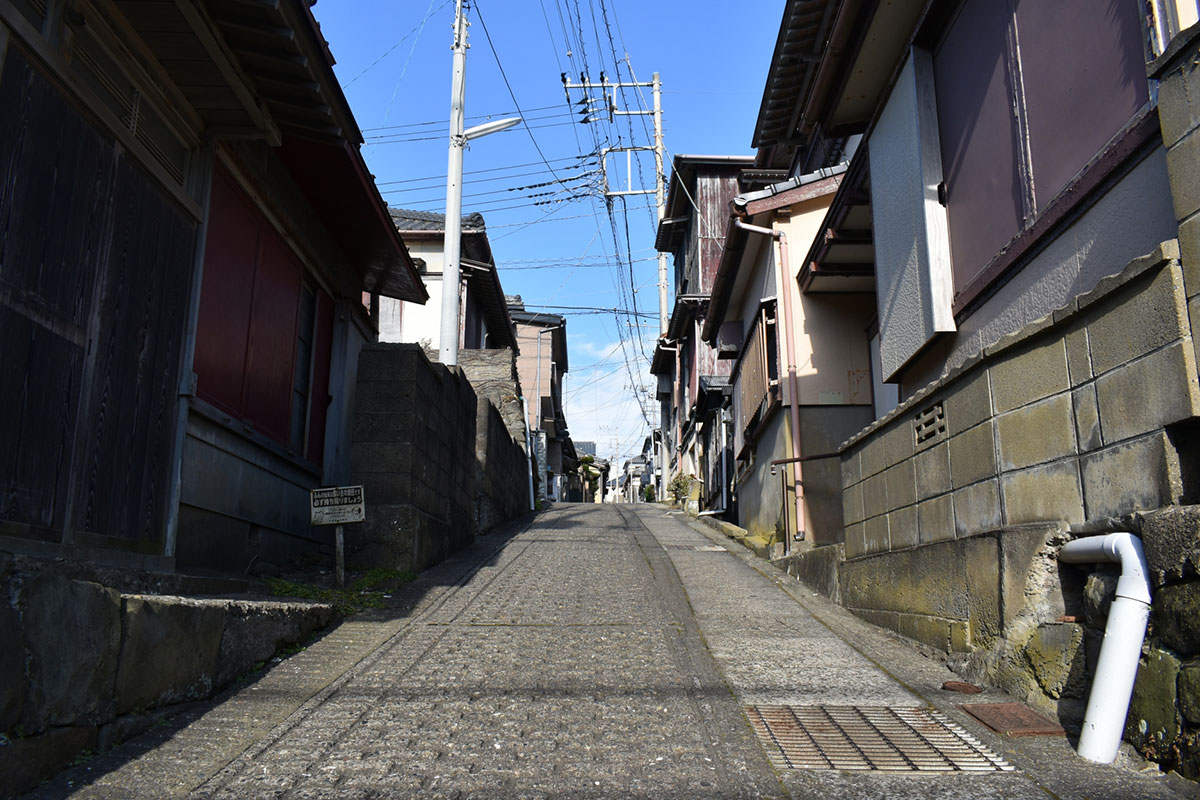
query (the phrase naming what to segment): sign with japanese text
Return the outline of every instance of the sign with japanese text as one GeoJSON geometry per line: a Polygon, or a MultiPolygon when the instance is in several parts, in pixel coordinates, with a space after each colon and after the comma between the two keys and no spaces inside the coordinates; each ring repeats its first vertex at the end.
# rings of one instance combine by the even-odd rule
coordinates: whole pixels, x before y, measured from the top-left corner
{"type": "Polygon", "coordinates": [[[315,489],[310,492],[311,512],[311,525],[339,525],[349,523],[361,522],[365,520],[365,509],[363,487],[359,486],[335,487],[315,489]]]}

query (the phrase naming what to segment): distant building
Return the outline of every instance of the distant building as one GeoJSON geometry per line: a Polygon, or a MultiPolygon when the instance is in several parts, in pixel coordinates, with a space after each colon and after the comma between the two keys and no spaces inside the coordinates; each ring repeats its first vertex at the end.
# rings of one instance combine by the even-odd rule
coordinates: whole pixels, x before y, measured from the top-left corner
{"type": "Polygon", "coordinates": [[[596,443],[593,441],[576,441],[575,446],[576,450],[579,455],[590,455],[594,457],[597,455],[596,443]]]}
{"type": "Polygon", "coordinates": [[[578,464],[575,448],[571,445],[563,408],[562,387],[563,377],[569,370],[566,339],[566,319],[556,314],[527,312],[520,296],[507,296],[508,313],[515,324],[519,346],[518,369],[520,381],[527,403],[527,416],[536,457],[540,467],[540,479],[537,491],[539,499],[559,500],[565,497],[564,475],[575,470],[578,464]]]}
{"type": "MultiPolygon", "coordinates": [[[[429,298],[428,302],[420,304],[384,297],[379,299],[378,322],[380,341],[418,343],[435,352],[440,350],[444,256],[445,214],[392,208],[389,213],[416,264],[429,298]]],[[[515,333],[493,258],[483,216],[477,212],[463,216],[461,238],[459,348],[465,350],[516,348],[515,333]]]]}

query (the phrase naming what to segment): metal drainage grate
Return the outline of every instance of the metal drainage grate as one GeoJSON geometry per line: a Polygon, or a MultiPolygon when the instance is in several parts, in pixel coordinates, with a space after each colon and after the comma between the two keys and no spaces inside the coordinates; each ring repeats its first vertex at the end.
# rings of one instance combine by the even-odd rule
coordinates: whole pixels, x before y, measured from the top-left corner
{"type": "Polygon", "coordinates": [[[704,545],[682,544],[663,544],[663,548],[667,550],[677,550],[707,552],[727,552],[725,548],[718,545],[704,545]]]}
{"type": "Polygon", "coordinates": [[[894,772],[981,772],[1016,771],[1006,761],[938,712],[916,708],[763,705],[745,707],[751,724],[766,747],[771,761],[777,768],[796,769],[872,770],[894,772]]]}

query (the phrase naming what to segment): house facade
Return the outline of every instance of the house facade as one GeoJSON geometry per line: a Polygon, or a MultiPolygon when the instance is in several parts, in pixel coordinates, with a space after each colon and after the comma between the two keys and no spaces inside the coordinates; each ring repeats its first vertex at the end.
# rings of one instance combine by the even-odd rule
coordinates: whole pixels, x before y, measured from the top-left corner
{"type": "Polygon", "coordinates": [[[816,542],[841,547],[830,592],[857,614],[946,652],[949,663],[970,679],[998,685],[1071,727],[1078,725],[1088,685],[1097,654],[1085,644],[1101,637],[1111,580],[1092,568],[1058,564],[1058,546],[1075,537],[1120,530],[1140,534],[1153,586],[1152,627],[1143,652],[1125,736],[1144,753],[1190,775],[1200,775],[1200,728],[1182,686],[1200,649],[1192,614],[1178,600],[1196,590],[1197,496],[1194,469],[1200,400],[1192,322],[1197,292],[1197,112],[1190,97],[1198,49],[1195,2],[1011,2],[914,0],[870,6],[851,2],[788,2],[754,131],[759,167],[785,169],[797,179],[843,170],[820,222],[792,246],[802,255],[782,277],[809,298],[828,280],[865,277],[844,345],[869,365],[869,424],[840,443],[842,536],[816,542]]]}
{"type": "Polygon", "coordinates": [[[724,245],[723,223],[728,217],[728,204],[739,189],[739,176],[753,165],[752,157],[679,155],[674,158],[665,211],[656,239],[656,249],[672,255],[674,264],[674,307],[663,336],[658,340],[650,371],[657,376],[660,407],[660,481],[658,496],[664,496],[673,475],[684,474],[700,479],[700,503],[704,508],[723,511],[732,506],[731,473],[723,442],[727,439],[721,411],[728,393],[729,361],[719,359],[717,351],[699,337],[724,245]]]}
{"type": "Polygon", "coordinates": [[[810,242],[821,233],[832,199],[847,175],[843,165],[736,195],[724,224],[726,244],[700,337],[731,362],[728,450],[734,467],[733,489],[738,501],[734,521],[777,553],[841,541],[843,523],[838,445],[872,420],[869,353],[865,333],[873,313],[870,270],[846,268],[804,286],[797,280],[810,242]]]}
{"type": "Polygon", "coordinates": [[[81,8],[21,1],[0,6],[0,152],[8,153],[0,182],[0,370],[0,418],[0,535],[13,550],[161,568],[205,567],[243,571],[255,560],[278,561],[327,544],[325,535],[308,524],[308,489],[347,480],[357,350],[376,335],[361,294],[363,290],[420,303],[427,296],[358,151],[361,135],[333,73],[331,57],[307,3],[291,1],[239,10],[221,4],[177,5],[107,2],[81,8]]]}
{"type": "Polygon", "coordinates": [[[579,462],[571,443],[563,406],[563,377],[569,370],[566,336],[566,319],[560,315],[526,311],[520,296],[508,296],[509,313],[515,325],[519,351],[517,362],[518,372],[526,403],[526,418],[532,440],[539,477],[535,490],[538,500],[566,500],[566,476],[576,470],[579,462]]]}
{"type": "MultiPolygon", "coordinates": [[[[429,299],[426,303],[414,303],[386,297],[380,298],[378,313],[379,338],[383,342],[416,342],[435,352],[440,350],[445,214],[392,208],[390,215],[416,264],[429,299]]],[[[477,212],[462,217],[461,237],[459,349],[464,350],[516,348],[515,334],[491,250],[483,216],[477,212]]]]}

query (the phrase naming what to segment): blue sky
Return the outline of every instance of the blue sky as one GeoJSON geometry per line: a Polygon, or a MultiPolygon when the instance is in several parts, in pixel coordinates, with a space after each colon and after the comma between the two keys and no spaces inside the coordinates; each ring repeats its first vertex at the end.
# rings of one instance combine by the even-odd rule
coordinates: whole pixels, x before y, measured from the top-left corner
{"type": "MultiPolygon", "coordinates": [[[[750,141],[784,0],[751,0],[742,4],[673,0],[474,0],[470,5],[465,104],[468,126],[521,112],[528,124],[472,141],[464,160],[464,213],[483,213],[505,292],[522,296],[530,311],[539,306],[621,309],[618,313],[566,310],[569,352],[566,415],[573,439],[597,441],[599,455],[622,461],[639,451],[647,428],[640,405],[657,420],[648,361],[658,332],[657,268],[653,243],[656,220],[653,195],[603,200],[597,148],[652,145],[652,118],[638,115],[580,125],[581,90],[572,91],[570,107],[559,75],[565,70],[576,84],[585,69],[591,79],[649,82],[654,71],[660,73],[667,171],[673,154],[751,154],[750,141]]],[[[391,206],[444,211],[454,0],[320,0],[313,9],[337,62],[335,70],[366,139],[363,154],[386,200],[391,206]]],[[[630,89],[616,95],[618,109],[650,110],[650,89],[630,89]]],[[[653,156],[632,163],[632,187],[653,189],[653,156]]],[[[609,156],[610,184],[629,182],[624,157],[609,156]]]]}

